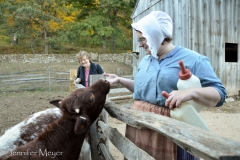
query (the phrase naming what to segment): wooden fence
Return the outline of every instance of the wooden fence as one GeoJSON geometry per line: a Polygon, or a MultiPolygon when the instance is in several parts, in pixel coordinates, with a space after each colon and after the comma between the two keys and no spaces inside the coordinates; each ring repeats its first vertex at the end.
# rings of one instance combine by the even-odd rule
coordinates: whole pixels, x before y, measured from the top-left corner
{"type": "Polygon", "coordinates": [[[11,92],[30,91],[34,91],[38,90],[45,91],[66,91],[70,88],[68,87],[69,81],[69,72],[62,71],[58,71],[49,67],[45,69],[34,70],[36,69],[31,70],[31,67],[30,69],[26,71],[16,72],[0,73],[0,93],[3,92],[11,92]]]}
{"type": "MultiPolygon", "coordinates": [[[[90,131],[91,135],[91,145],[92,159],[95,160],[103,159],[112,160],[114,159],[109,151],[109,147],[108,143],[109,139],[115,147],[123,154],[123,156],[130,160],[150,160],[154,159],[144,151],[139,148],[126,138],[115,128],[108,126],[108,115],[136,128],[141,129],[150,129],[155,131],[167,137],[179,146],[183,148],[194,156],[203,158],[205,160],[240,160],[240,143],[217,135],[212,133],[190,125],[165,116],[158,115],[153,113],[148,113],[129,109],[128,110],[129,106],[123,107],[118,107],[115,103],[108,99],[107,100],[104,109],[98,120],[92,125],[90,131]]],[[[102,76],[94,75],[94,77],[91,77],[92,81],[90,85],[102,76]]]]}
{"type": "MultiPolygon", "coordinates": [[[[176,120],[171,118],[159,115],[153,113],[149,113],[127,109],[127,107],[118,107],[114,102],[108,101],[105,105],[106,110],[110,116],[119,120],[127,124],[140,129],[150,129],[155,131],[171,139],[175,143],[179,146],[183,148],[193,155],[202,158],[206,160],[221,160],[240,159],[240,143],[226,138],[224,138],[212,133],[190,125],[176,120]]],[[[97,123],[101,130],[103,135],[107,137],[124,156],[128,159],[152,159],[147,157],[146,158],[146,154],[139,151],[139,149],[123,136],[115,129],[110,127],[105,123],[100,121],[97,123]]]]}

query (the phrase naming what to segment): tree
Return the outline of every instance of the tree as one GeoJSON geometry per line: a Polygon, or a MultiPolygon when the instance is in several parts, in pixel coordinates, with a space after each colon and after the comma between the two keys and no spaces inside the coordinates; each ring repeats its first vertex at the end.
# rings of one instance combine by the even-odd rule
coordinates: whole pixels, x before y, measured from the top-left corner
{"type": "Polygon", "coordinates": [[[135,4],[136,0],[125,0],[121,1],[117,0],[68,0],[69,3],[72,3],[81,10],[80,14],[78,15],[79,25],[79,29],[81,30],[80,35],[85,36],[90,36],[92,39],[91,43],[96,44],[102,44],[103,48],[103,52],[106,53],[106,43],[109,41],[111,44],[111,50],[114,51],[115,49],[116,40],[120,39],[122,43],[128,41],[129,33],[126,29],[131,24],[131,20],[130,16],[132,11],[132,9],[135,4]]]}
{"type": "Polygon", "coordinates": [[[8,6],[5,10],[5,15],[7,15],[8,25],[10,27],[5,29],[8,34],[17,34],[19,38],[26,39],[30,39],[30,44],[33,53],[36,53],[33,45],[44,45],[44,53],[48,54],[49,50],[49,46],[53,46],[56,42],[58,46],[62,43],[67,41],[67,38],[57,38],[57,32],[67,23],[72,23],[75,18],[75,12],[71,12],[74,7],[64,5],[63,1],[51,0],[21,0],[17,1],[8,1],[4,2],[4,6],[8,6]]]}
{"type": "Polygon", "coordinates": [[[111,49],[114,50],[115,50],[115,39],[118,38],[124,38],[124,33],[125,35],[123,28],[127,27],[122,27],[127,24],[128,25],[130,25],[130,21],[131,21],[130,17],[132,10],[133,5],[134,7],[135,1],[131,0],[125,0],[121,1],[115,0],[100,0],[100,2],[101,8],[104,14],[108,15],[108,17],[110,20],[110,24],[113,29],[114,27],[114,31],[113,34],[111,38],[111,49]]]}
{"type": "Polygon", "coordinates": [[[103,50],[103,53],[106,53],[106,48],[110,46],[111,50],[115,51],[116,47],[121,48],[130,48],[132,41],[132,37],[131,20],[130,16],[136,0],[121,0],[123,1],[115,0],[0,0],[0,10],[1,22],[0,26],[1,30],[1,34],[11,37],[8,39],[13,39],[14,35],[18,37],[18,45],[23,46],[27,45],[31,48],[33,53],[41,53],[42,51],[47,54],[50,49],[54,49],[59,50],[63,44],[75,44],[81,40],[86,40],[87,43],[95,46],[102,46],[103,50]]]}

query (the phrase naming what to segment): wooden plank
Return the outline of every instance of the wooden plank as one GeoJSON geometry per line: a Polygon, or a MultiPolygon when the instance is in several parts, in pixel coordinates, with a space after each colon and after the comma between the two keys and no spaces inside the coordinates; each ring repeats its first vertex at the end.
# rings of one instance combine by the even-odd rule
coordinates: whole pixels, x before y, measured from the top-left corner
{"type": "Polygon", "coordinates": [[[200,157],[206,160],[218,159],[223,156],[240,156],[240,142],[238,142],[225,138],[219,136],[210,132],[201,129],[171,118],[159,115],[153,113],[149,113],[133,110],[128,109],[125,107],[119,107],[114,103],[110,101],[106,101],[105,108],[111,117],[116,118],[121,121],[127,124],[140,129],[147,129],[145,128],[151,129],[169,138],[178,145],[186,150],[190,153],[197,157],[200,157]]]}
{"type": "Polygon", "coordinates": [[[219,160],[240,160],[240,156],[221,156],[219,160]]]}
{"type": "Polygon", "coordinates": [[[211,40],[212,35],[211,30],[211,26],[213,25],[212,22],[212,18],[213,18],[211,14],[213,10],[212,9],[211,5],[211,1],[205,0],[203,2],[203,17],[204,17],[202,25],[203,25],[203,33],[205,36],[203,37],[204,43],[203,50],[204,50],[202,54],[210,58],[210,62],[211,60],[212,44],[213,42],[211,40]]]}
{"type": "Polygon", "coordinates": [[[99,144],[100,150],[100,151],[102,154],[104,158],[104,159],[109,160],[114,160],[113,156],[111,154],[106,146],[102,143],[99,144]]]}
{"type": "Polygon", "coordinates": [[[128,89],[124,88],[114,88],[116,89],[111,89],[109,93],[115,93],[126,92],[130,92],[128,89]]]}
{"type": "MultiPolygon", "coordinates": [[[[23,81],[28,81],[39,80],[48,79],[49,77],[38,77],[34,78],[26,78],[14,79],[6,80],[2,80],[2,82],[10,82],[23,81]]],[[[52,80],[53,78],[54,77],[50,77],[52,80]]]]}
{"type": "MultiPolygon", "coordinates": [[[[236,94],[240,96],[240,38],[237,38],[238,48],[238,57],[237,68],[236,77],[237,83],[236,81],[236,86],[239,86],[237,87],[236,88],[236,89],[238,93],[239,94],[236,94]]],[[[237,13],[236,18],[237,16],[237,22],[235,22],[236,32],[237,32],[236,35],[238,37],[240,37],[240,27],[237,26],[240,26],[240,11],[239,13],[240,7],[239,2],[240,1],[236,0],[238,2],[237,9],[236,8],[237,13]]]]}
{"type": "Polygon", "coordinates": [[[225,80],[226,78],[225,86],[227,89],[227,95],[230,96],[238,95],[237,88],[236,90],[237,82],[236,76],[237,74],[237,63],[225,62],[225,69],[227,72],[225,74],[225,80]]]}
{"type": "Polygon", "coordinates": [[[0,79],[15,78],[16,78],[16,75],[18,78],[23,77],[41,77],[45,75],[43,74],[30,74],[22,75],[11,73],[13,74],[7,75],[2,75],[1,74],[0,79]]]}
{"type": "MultiPolygon", "coordinates": [[[[226,31],[225,24],[227,23],[227,19],[229,19],[229,18],[225,12],[229,12],[231,10],[226,9],[227,4],[225,4],[230,2],[228,1],[224,0],[226,1],[221,1],[220,8],[220,14],[221,12],[220,18],[220,22],[219,26],[220,30],[220,36],[218,37],[219,41],[219,46],[216,45],[215,48],[216,46],[219,50],[219,54],[217,58],[214,55],[214,59],[212,59],[212,62],[216,65],[217,69],[218,70],[213,70],[217,73],[216,74],[221,80],[224,86],[226,83],[223,81],[224,73],[229,71],[226,70],[225,55],[225,44],[227,41],[226,37],[224,32],[226,31]]],[[[225,89],[228,91],[228,88],[225,89]]],[[[227,25],[229,25],[228,23],[227,25]]]]}
{"type": "Polygon", "coordinates": [[[98,144],[101,142],[101,138],[103,139],[107,139],[103,137],[99,137],[102,136],[98,134],[98,132],[96,124],[98,120],[96,120],[90,127],[89,132],[90,138],[90,142],[91,154],[92,160],[99,160],[100,156],[98,148],[98,144]]]}
{"type": "Polygon", "coordinates": [[[77,75],[77,69],[70,69],[70,80],[72,80],[72,81],[76,79],[77,75]]]}
{"type": "Polygon", "coordinates": [[[76,80],[77,74],[77,69],[70,69],[70,79],[69,77],[70,83],[70,87],[69,91],[71,94],[75,86],[74,83],[75,78],[76,80]]]}
{"type": "Polygon", "coordinates": [[[154,160],[154,158],[152,157],[147,153],[141,149],[139,148],[129,140],[123,136],[122,135],[120,132],[118,132],[116,128],[114,128],[110,127],[103,122],[101,121],[99,121],[98,124],[101,128],[104,135],[108,137],[114,146],[123,154],[125,158],[130,159],[138,160],[136,159],[143,160],[154,160]]]}
{"type": "Polygon", "coordinates": [[[109,97],[108,99],[112,101],[117,100],[130,99],[132,98],[132,95],[127,95],[123,96],[109,97]]]}
{"type": "Polygon", "coordinates": [[[105,78],[102,74],[98,74],[94,75],[90,75],[90,85],[94,84],[95,82],[102,78],[102,79],[106,79],[105,78]]]}
{"type": "Polygon", "coordinates": [[[134,78],[133,75],[123,75],[122,77],[130,79],[133,79],[134,78]]]}
{"type": "MultiPolygon", "coordinates": [[[[102,157],[99,153],[98,147],[99,143],[103,141],[104,139],[105,145],[106,146],[108,150],[109,148],[108,142],[106,137],[101,137],[98,133],[97,125],[96,124],[98,120],[98,118],[90,127],[89,133],[90,135],[90,140],[91,154],[92,160],[98,160],[102,159],[102,157]]],[[[90,75],[90,85],[94,84],[97,81],[101,78],[103,78],[105,77],[101,74],[97,74],[95,75],[90,75]]],[[[99,117],[100,119],[106,123],[108,123],[108,114],[105,109],[103,109],[99,117]]]]}
{"type": "MultiPolygon", "coordinates": [[[[109,147],[108,143],[107,138],[103,135],[98,134],[98,130],[97,125],[98,118],[90,127],[89,133],[90,135],[90,140],[91,154],[92,160],[100,160],[98,159],[102,156],[99,154],[99,150],[98,145],[101,143],[105,142],[105,146],[109,149],[109,147]]],[[[108,114],[104,108],[99,117],[102,121],[103,121],[108,124],[108,114]]]]}
{"type": "Polygon", "coordinates": [[[189,6],[193,6],[191,7],[189,7],[189,28],[190,26],[189,36],[190,38],[188,43],[189,49],[190,49],[194,50],[195,48],[194,49],[195,35],[195,31],[196,33],[195,27],[196,29],[195,17],[194,10],[195,8],[193,4],[194,4],[194,1],[190,1],[190,2],[189,6]]]}

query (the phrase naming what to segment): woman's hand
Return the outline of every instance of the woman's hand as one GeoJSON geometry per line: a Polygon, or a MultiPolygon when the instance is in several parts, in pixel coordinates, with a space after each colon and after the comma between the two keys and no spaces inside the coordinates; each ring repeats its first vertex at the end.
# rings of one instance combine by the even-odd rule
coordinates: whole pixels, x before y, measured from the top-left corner
{"type": "Polygon", "coordinates": [[[109,74],[105,73],[102,75],[107,77],[106,80],[109,81],[109,82],[111,85],[115,83],[119,83],[128,89],[129,91],[134,92],[134,82],[133,80],[121,77],[118,76],[114,74],[109,74]]]}
{"type": "Polygon", "coordinates": [[[79,79],[78,77],[76,80],[76,84],[77,82],[79,84],[81,81],[80,77],[79,79]]]}
{"type": "Polygon", "coordinates": [[[118,76],[114,74],[109,74],[105,73],[102,75],[107,77],[106,80],[109,81],[109,82],[111,85],[115,83],[119,83],[119,77],[118,76]]]}
{"type": "Polygon", "coordinates": [[[211,107],[215,107],[217,104],[221,99],[219,92],[214,88],[212,87],[204,87],[202,88],[193,88],[185,90],[175,90],[170,93],[169,94],[168,98],[166,99],[165,106],[167,106],[171,109],[175,108],[176,107],[181,107],[181,103],[192,100],[197,103],[203,106],[211,107]]]}
{"type": "Polygon", "coordinates": [[[182,107],[181,106],[181,102],[182,103],[186,101],[192,100],[193,94],[194,93],[190,91],[192,90],[175,90],[173,91],[169,94],[167,100],[166,98],[165,106],[169,107],[171,110],[177,107],[178,108],[182,107]]]}

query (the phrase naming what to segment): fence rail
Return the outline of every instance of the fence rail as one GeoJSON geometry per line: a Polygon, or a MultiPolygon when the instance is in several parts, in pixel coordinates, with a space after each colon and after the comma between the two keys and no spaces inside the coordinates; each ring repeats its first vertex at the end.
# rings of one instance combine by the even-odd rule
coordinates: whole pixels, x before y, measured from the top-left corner
{"type": "Polygon", "coordinates": [[[23,91],[42,90],[49,90],[47,91],[58,90],[66,91],[70,88],[68,88],[69,84],[69,72],[65,72],[53,70],[52,71],[50,67],[48,69],[44,70],[32,70],[21,72],[12,73],[0,74],[0,92],[14,92],[23,91]]]}
{"type": "MultiPolygon", "coordinates": [[[[206,160],[231,159],[240,159],[240,143],[217,135],[212,133],[190,125],[173,119],[168,117],[163,116],[152,113],[149,113],[128,109],[128,107],[119,107],[113,102],[109,101],[105,104],[105,108],[111,117],[115,118],[127,124],[140,129],[150,129],[155,131],[171,139],[175,143],[179,146],[183,148],[195,156],[200,157],[206,160]]],[[[121,151],[125,152],[124,149],[127,144],[123,144],[115,146],[121,151]]],[[[107,134],[104,134],[114,143],[111,139],[113,138],[107,134]]],[[[131,154],[128,148],[127,153],[123,153],[123,155],[131,154]]],[[[120,137],[114,136],[114,138],[119,140],[120,137]]],[[[100,122],[99,127],[103,126],[102,122],[100,122]]],[[[134,152],[131,156],[137,156],[134,152]]],[[[123,137],[121,141],[125,141],[123,137]]]]}

